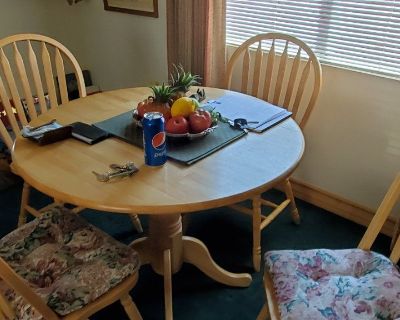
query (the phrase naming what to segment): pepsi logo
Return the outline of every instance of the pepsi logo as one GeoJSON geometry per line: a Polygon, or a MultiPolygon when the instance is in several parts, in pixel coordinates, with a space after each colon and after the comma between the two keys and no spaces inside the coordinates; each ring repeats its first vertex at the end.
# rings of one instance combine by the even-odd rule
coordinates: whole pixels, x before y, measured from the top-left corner
{"type": "Polygon", "coordinates": [[[165,142],[166,136],[165,132],[158,132],[152,139],[152,144],[153,148],[157,149],[158,150],[162,150],[164,146],[165,142]]]}

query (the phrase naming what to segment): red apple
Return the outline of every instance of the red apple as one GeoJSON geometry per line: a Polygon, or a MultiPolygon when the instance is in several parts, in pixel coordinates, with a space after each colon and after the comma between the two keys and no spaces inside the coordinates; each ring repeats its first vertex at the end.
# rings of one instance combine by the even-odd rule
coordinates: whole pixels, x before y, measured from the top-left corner
{"type": "Polygon", "coordinates": [[[176,116],[171,118],[166,122],[165,129],[167,133],[178,134],[183,134],[189,132],[189,124],[187,120],[182,116],[176,116]]]}
{"type": "Polygon", "coordinates": [[[211,114],[207,111],[202,109],[198,109],[198,110],[190,114],[189,118],[190,128],[192,133],[199,133],[207,129],[211,126],[212,122],[211,114]]]}

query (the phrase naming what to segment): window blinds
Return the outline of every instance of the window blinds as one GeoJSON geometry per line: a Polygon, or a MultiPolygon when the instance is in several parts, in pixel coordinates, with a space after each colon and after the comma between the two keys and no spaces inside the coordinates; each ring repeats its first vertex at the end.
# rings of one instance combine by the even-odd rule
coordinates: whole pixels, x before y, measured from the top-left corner
{"type": "Polygon", "coordinates": [[[273,32],[280,32],[290,34],[297,37],[307,43],[314,51],[322,63],[349,68],[396,78],[400,78],[400,0],[314,0],[310,1],[288,0],[227,0],[227,14],[226,18],[227,44],[238,45],[250,37],[260,33],[273,32]]]}

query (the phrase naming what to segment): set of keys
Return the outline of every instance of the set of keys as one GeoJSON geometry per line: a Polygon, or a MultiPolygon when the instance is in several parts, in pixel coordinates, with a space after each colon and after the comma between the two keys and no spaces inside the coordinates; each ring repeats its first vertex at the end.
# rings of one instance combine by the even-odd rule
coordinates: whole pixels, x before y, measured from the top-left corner
{"type": "Polygon", "coordinates": [[[98,181],[102,182],[106,182],[111,180],[111,179],[124,177],[131,176],[135,173],[139,171],[139,169],[135,166],[133,162],[128,162],[124,165],[114,164],[110,164],[110,166],[109,166],[111,170],[105,173],[104,174],[93,171],[92,172],[96,177],[98,181]]]}

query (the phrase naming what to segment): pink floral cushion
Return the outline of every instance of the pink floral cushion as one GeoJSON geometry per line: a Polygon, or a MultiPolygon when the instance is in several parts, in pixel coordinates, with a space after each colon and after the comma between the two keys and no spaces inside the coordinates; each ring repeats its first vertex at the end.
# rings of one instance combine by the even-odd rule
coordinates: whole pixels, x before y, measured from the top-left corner
{"type": "MultiPolygon", "coordinates": [[[[46,301],[48,306],[60,315],[66,315],[81,308],[99,297],[120,283],[128,276],[138,271],[139,263],[138,254],[129,247],[117,241],[108,235],[88,223],[82,218],[63,208],[54,208],[45,212],[42,216],[14,231],[0,240],[0,256],[21,276],[28,281],[33,290],[46,301]]],[[[17,314],[17,319],[41,319],[40,315],[11,289],[0,282],[0,292],[11,302],[17,314]]]]}
{"type": "Polygon", "coordinates": [[[265,256],[266,270],[272,278],[281,319],[327,319],[331,320],[348,319],[395,319],[400,318],[400,272],[389,259],[377,253],[358,249],[338,250],[317,249],[304,251],[284,250],[267,252],[265,256]]]}

